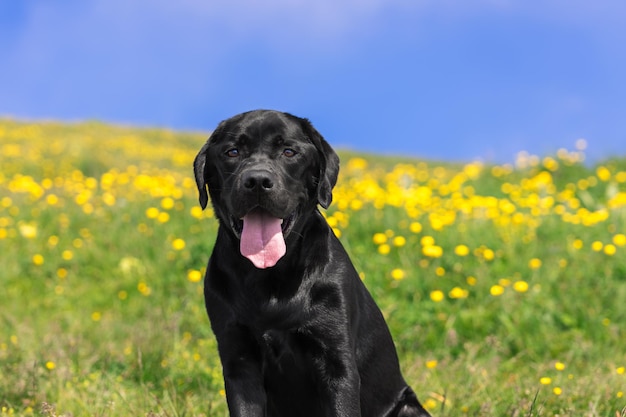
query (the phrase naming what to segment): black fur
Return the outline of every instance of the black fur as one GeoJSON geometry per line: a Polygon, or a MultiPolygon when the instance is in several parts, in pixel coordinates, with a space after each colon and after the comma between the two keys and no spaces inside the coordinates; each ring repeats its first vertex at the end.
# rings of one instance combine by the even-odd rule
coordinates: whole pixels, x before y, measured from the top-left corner
{"type": "Polygon", "coordinates": [[[346,252],[318,210],[318,205],[327,208],[330,204],[339,169],[339,158],[308,120],[280,112],[260,110],[241,114],[222,122],[207,141],[194,161],[194,169],[202,207],[206,207],[210,197],[220,225],[216,243],[208,265],[205,280],[206,308],[215,334],[222,363],[230,416],[271,416],[280,417],[335,416],[394,417],[429,416],[401,375],[397,356],[391,336],[381,313],[356,272],[346,252]],[[239,219],[258,206],[288,223],[283,232],[286,244],[286,253],[273,268],[258,269],[239,253],[240,233],[239,219]],[[250,187],[250,181],[263,183],[263,187],[250,187]]]}

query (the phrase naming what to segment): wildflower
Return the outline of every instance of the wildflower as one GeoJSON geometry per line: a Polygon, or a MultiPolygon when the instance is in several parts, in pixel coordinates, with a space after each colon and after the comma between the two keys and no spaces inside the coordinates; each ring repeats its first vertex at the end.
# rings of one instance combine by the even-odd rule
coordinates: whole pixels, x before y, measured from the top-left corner
{"type": "Polygon", "coordinates": [[[611,256],[615,254],[616,252],[616,247],[612,244],[608,244],[604,246],[604,252],[606,255],[611,256]]]}
{"type": "Polygon", "coordinates": [[[172,243],[172,247],[176,250],[179,251],[185,248],[186,244],[184,240],[180,238],[176,238],[172,243]]]}
{"type": "Polygon", "coordinates": [[[431,300],[435,302],[441,302],[444,298],[445,297],[443,292],[439,290],[433,290],[435,291],[431,291],[430,296],[431,300]]]}
{"type": "Polygon", "coordinates": [[[418,222],[412,222],[409,227],[409,230],[413,233],[417,234],[421,232],[422,230],[422,225],[418,222]]]}
{"type": "Polygon", "coordinates": [[[44,257],[40,254],[35,254],[32,258],[33,264],[37,266],[40,266],[44,264],[44,257]]]}
{"type": "Polygon", "coordinates": [[[436,360],[430,360],[426,361],[426,364],[425,364],[428,369],[433,369],[437,367],[438,363],[438,361],[436,360]]]}
{"type": "Polygon", "coordinates": [[[556,362],[554,366],[555,366],[555,369],[559,371],[563,371],[565,368],[565,364],[561,362],[556,362]]]}
{"type": "Polygon", "coordinates": [[[166,197],[161,200],[161,207],[164,209],[168,210],[173,208],[175,204],[174,200],[170,197],[166,197]]]}
{"type": "Polygon", "coordinates": [[[91,319],[96,322],[100,321],[102,316],[100,312],[96,311],[91,314],[91,319]]]}
{"type": "Polygon", "coordinates": [[[530,269],[535,270],[539,269],[542,265],[542,261],[540,259],[536,258],[532,258],[529,262],[529,264],[528,264],[530,269]]]}
{"type": "Polygon", "coordinates": [[[445,275],[445,268],[444,268],[440,266],[435,269],[435,274],[440,277],[445,275]]]}
{"type": "Polygon", "coordinates": [[[374,234],[373,239],[372,239],[375,244],[380,245],[384,244],[386,243],[388,238],[387,238],[386,234],[382,233],[379,232],[379,233],[374,234]]]}
{"type": "Polygon", "coordinates": [[[19,231],[22,236],[28,239],[33,239],[37,237],[37,227],[35,224],[31,223],[24,223],[20,222],[18,226],[19,231]]]}
{"type": "Polygon", "coordinates": [[[459,287],[454,287],[449,293],[449,297],[452,299],[460,299],[467,298],[469,293],[468,291],[459,287]]]}
{"type": "Polygon", "coordinates": [[[431,411],[437,408],[437,401],[431,398],[429,398],[425,400],[423,405],[425,409],[431,411]]]}
{"type": "Polygon", "coordinates": [[[199,271],[195,269],[190,269],[187,273],[187,279],[191,282],[199,282],[202,278],[202,273],[199,271]]]}
{"type": "Polygon", "coordinates": [[[543,385],[550,385],[552,383],[552,379],[549,377],[541,377],[540,379],[540,383],[543,385]]]}
{"type": "Polygon", "coordinates": [[[378,247],[378,252],[383,255],[385,255],[389,254],[391,249],[389,245],[387,244],[383,244],[378,247]]]}
{"type": "Polygon", "coordinates": [[[599,252],[603,250],[604,245],[602,242],[598,241],[594,241],[591,246],[592,250],[596,252],[599,252]]]}
{"type": "Polygon", "coordinates": [[[156,219],[159,215],[159,211],[158,209],[154,207],[151,207],[147,209],[145,213],[148,218],[152,219],[156,219]]]}
{"type": "Polygon", "coordinates": [[[572,244],[573,248],[579,250],[583,247],[583,241],[580,239],[575,239],[572,244]]]}
{"type": "Polygon", "coordinates": [[[73,252],[70,250],[64,250],[61,255],[62,259],[63,259],[67,261],[71,260],[73,257],[73,252]]]}
{"type": "Polygon", "coordinates": [[[602,181],[606,182],[610,180],[611,176],[611,172],[605,167],[601,166],[597,168],[596,173],[597,177],[602,181]]]}
{"type": "Polygon", "coordinates": [[[423,246],[433,246],[435,243],[434,237],[426,235],[428,236],[423,236],[420,240],[420,244],[423,246]]]}
{"type": "Polygon", "coordinates": [[[560,396],[562,393],[562,389],[559,387],[554,387],[553,389],[553,393],[558,396],[560,396]]]}
{"type": "Polygon", "coordinates": [[[612,240],[615,245],[620,247],[626,245],[626,235],[619,233],[621,234],[618,234],[614,235],[612,240]]]}
{"type": "Polygon", "coordinates": [[[45,364],[46,369],[50,370],[54,370],[56,368],[56,364],[52,361],[47,361],[45,364]]]}
{"type": "Polygon", "coordinates": [[[405,278],[405,274],[406,275],[404,270],[398,268],[391,270],[391,277],[395,280],[401,280],[405,278]]]}
{"type": "Polygon", "coordinates": [[[402,236],[395,236],[393,240],[393,245],[397,247],[401,247],[405,245],[406,243],[406,238],[402,236]]]}
{"type": "Polygon", "coordinates": [[[493,285],[490,289],[490,293],[491,295],[496,297],[502,295],[504,292],[504,287],[500,286],[502,285],[493,285]]]}
{"type": "Polygon", "coordinates": [[[145,296],[149,296],[151,292],[151,291],[150,287],[144,282],[142,281],[138,283],[137,288],[140,293],[145,296]]]}
{"type": "Polygon", "coordinates": [[[494,259],[495,258],[495,254],[493,250],[486,248],[488,249],[484,249],[483,253],[483,257],[486,261],[490,261],[494,259]]]}
{"type": "Polygon", "coordinates": [[[439,246],[433,245],[431,246],[426,246],[422,248],[422,252],[425,256],[433,258],[438,258],[442,256],[443,254],[443,249],[439,246]]]}
{"type": "Polygon", "coordinates": [[[190,214],[193,215],[191,216],[197,219],[202,219],[203,217],[203,211],[201,207],[197,206],[193,206],[190,210],[190,214]]]}
{"type": "Polygon", "coordinates": [[[469,253],[469,248],[465,245],[461,244],[456,246],[454,251],[457,256],[459,256],[463,257],[468,255],[469,253]]]}
{"type": "Polygon", "coordinates": [[[617,374],[622,375],[624,375],[626,372],[626,368],[623,366],[616,368],[616,370],[617,374]]]}
{"type": "Polygon", "coordinates": [[[529,286],[527,282],[520,280],[521,281],[517,281],[513,284],[513,288],[516,292],[523,293],[527,292],[529,288],[529,286]]]}

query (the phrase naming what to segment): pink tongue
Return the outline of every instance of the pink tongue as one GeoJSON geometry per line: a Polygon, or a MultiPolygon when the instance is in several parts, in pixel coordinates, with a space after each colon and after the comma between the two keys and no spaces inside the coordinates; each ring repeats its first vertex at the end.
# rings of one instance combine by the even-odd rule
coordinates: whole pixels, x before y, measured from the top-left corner
{"type": "Polygon", "coordinates": [[[281,228],[282,219],[272,217],[268,212],[260,210],[254,210],[243,217],[243,227],[240,244],[240,250],[242,255],[247,258],[258,268],[262,269],[274,266],[278,261],[286,252],[286,247],[281,228]]]}

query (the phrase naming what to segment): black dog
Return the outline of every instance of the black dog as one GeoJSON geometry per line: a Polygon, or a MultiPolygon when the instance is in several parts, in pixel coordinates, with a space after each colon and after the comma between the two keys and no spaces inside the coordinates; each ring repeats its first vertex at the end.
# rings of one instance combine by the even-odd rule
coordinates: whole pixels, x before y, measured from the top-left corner
{"type": "Polygon", "coordinates": [[[215,334],[222,363],[230,416],[275,416],[294,417],[317,416],[429,416],[401,375],[393,341],[380,311],[358,276],[346,252],[318,210],[318,205],[328,208],[339,169],[339,157],[307,120],[276,111],[260,110],[241,114],[222,122],[213,133],[193,162],[202,208],[206,207],[210,196],[220,226],[205,278],[205,298],[207,311],[215,334]]]}

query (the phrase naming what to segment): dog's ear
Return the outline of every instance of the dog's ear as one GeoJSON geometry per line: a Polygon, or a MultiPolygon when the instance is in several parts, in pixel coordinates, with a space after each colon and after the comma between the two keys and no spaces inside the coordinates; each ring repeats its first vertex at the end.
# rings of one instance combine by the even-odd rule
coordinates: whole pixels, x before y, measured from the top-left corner
{"type": "Polygon", "coordinates": [[[320,167],[317,188],[317,193],[318,203],[325,209],[329,207],[332,201],[332,190],[337,181],[339,169],[339,157],[318,131],[312,125],[309,120],[303,118],[303,128],[317,149],[320,159],[320,167]]]}
{"type": "Polygon", "coordinates": [[[197,186],[199,193],[199,201],[202,209],[205,209],[208,203],[208,198],[207,185],[205,177],[205,169],[207,157],[207,152],[209,147],[209,143],[211,139],[209,138],[195,158],[194,161],[194,173],[197,186]]]}

